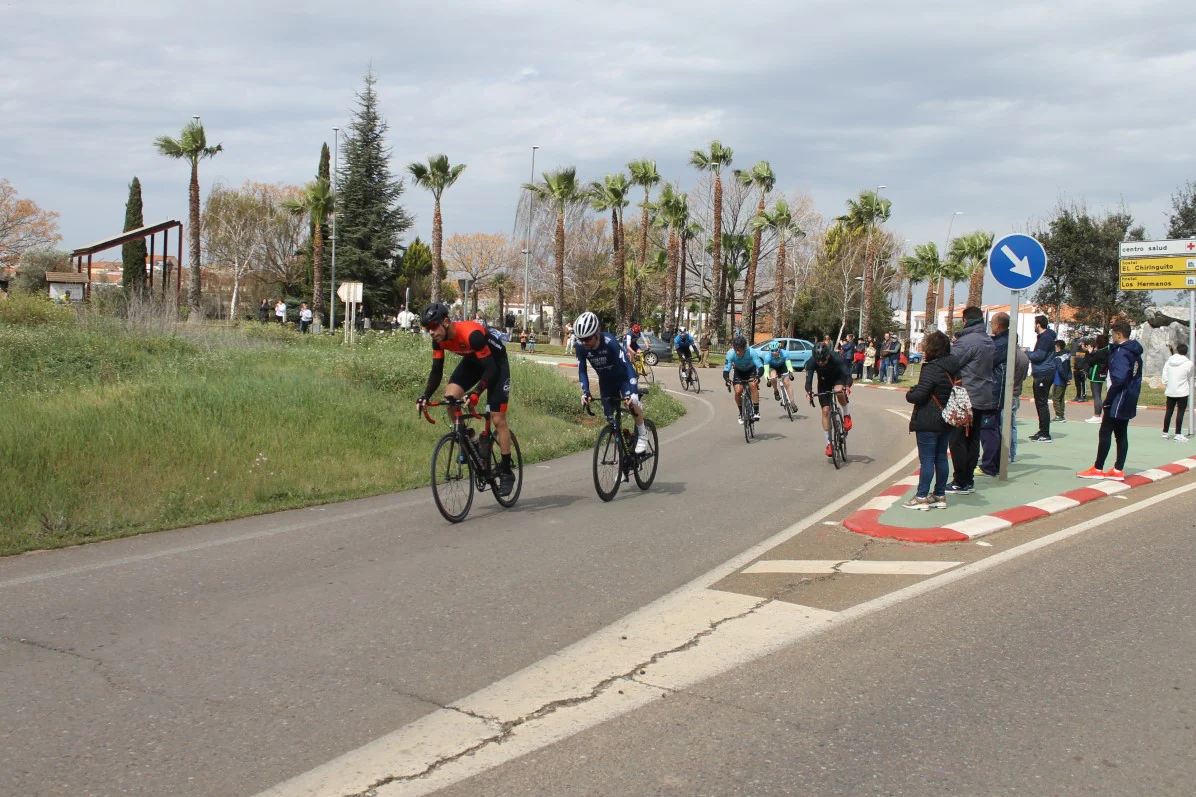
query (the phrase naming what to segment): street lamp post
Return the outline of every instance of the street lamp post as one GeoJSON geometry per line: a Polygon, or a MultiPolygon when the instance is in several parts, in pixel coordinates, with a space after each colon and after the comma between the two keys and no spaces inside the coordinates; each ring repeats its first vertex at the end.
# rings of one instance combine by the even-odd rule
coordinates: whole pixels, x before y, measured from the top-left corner
{"type": "MultiPolygon", "coordinates": [[[[933,312],[932,317],[926,320],[925,332],[929,332],[932,322],[937,328],[937,313],[943,285],[943,281],[940,277],[939,284],[939,289],[935,294],[935,300],[933,304],[933,312]]],[[[956,216],[963,215],[963,211],[954,211],[950,219],[946,242],[943,253],[945,259],[950,243],[952,226],[956,216]]],[[[948,330],[950,327],[951,319],[947,319],[948,330]]]]}
{"type": "Polygon", "coordinates": [[[862,337],[863,327],[863,320],[864,302],[865,298],[863,289],[864,277],[862,276],[858,276],[853,279],[861,284],[861,294],[859,319],[857,331],[857,341],[862,337]]]}
{"type": "Polygon", "coordinates": [[[330,299],[329,305],[330,319],[329,333],[335,333],[336,299],[336,263],[337,241],[337,218],[339,214],[339,203],[336,197],[336,184],[338,169],[339,143],[339,127],[334,127],[334,165],[332,173],[332,190],[334,199],[332,219],[331,238],[332,249],[331,260],[330,299]]]}
{"type": "MultiPolygon", "coordinates": [[[[525,263],[523,309],[523,330],[527,332],[530,312],[529,305],[529,278],[531,247],[531,237],[534,196],[529,192],[529,199],[527,229],[524,252],[525,256],[525,263]]],[[[538,146],[533,146],[532,151],[530,183],[534,183],[535,157],[538,146]]]]}

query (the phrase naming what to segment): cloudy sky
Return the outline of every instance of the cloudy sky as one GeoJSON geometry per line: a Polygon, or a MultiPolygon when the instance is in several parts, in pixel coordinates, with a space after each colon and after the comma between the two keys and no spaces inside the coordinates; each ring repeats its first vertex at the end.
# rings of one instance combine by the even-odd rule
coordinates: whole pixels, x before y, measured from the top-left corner
{"type": "MultiPolygon", "coordinates": [[[[944,241],[953,210],[963,211],[953,230],[1017,231],[1048,215],[1060,197],[1082,199],[1095,209],[1125,202],[1153,237],[1163,237],[1171,193],[1196,175],[1196,49],[1190,0],[1040,0],[1036,2],[767,0],[582,3],[569,0],[338,0],[207,0],[203,3],[138,0],[0,2],[0,171],[23,195],[61,213],[64,246],[75,247],[120,231],[130,177],[143,181],[147,222],[186,216],[186,166],[155,156],[152,139],[177,132],[196,113],[225,152],[200,168],[205,190],[214,180],[304,182],[314,173],[320,145],[345,126],[368,64],[375,70],[396,169],[438,151],[469,167],[445,201],[446,232],[511,231],[519,185],[529,177],[531,146],[539,145],[537,169],[573,164],[589,180],[639,157],[655,157],[664,176],[692,187],[698,175],[684,165],[689,151],[715,138],[734,148],[736,166],[770,159],[782,189],[810,191],[823,215],[838,215],[847,197],[883,183],[893,203],[892,226],[914,242],[944,241]]],[[[415,234],[430,235],[430,199],[412,188],[405,201],[418,218],[415,234]]]]}

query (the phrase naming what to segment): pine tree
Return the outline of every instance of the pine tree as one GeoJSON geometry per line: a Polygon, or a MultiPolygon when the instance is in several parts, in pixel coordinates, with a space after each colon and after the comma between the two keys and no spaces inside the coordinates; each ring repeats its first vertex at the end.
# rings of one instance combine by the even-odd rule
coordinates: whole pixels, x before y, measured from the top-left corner
{"type": "MultiPolygon", "coordinates": [[[[123,286],[126,296],[143,296],[145,291],[145,280],[147,257],[145,238],[122,245],[123,277],[123,286]]],[[[126,207],[126,215],[123,231],[126,232],[144,227],[142,195],[140,182],[135,175],[129,187],[129,196],[126,207]]]]}
{"type": "Polygon", "coordinates": [[[365,87],[357,96],[358,104],[344,142],[344,164],[339,173],[337,231],[338,281],[354,280],[364,282],[364,301],[367,307],[379,308],[390,295],[390,284],[395,274],[396,251],[401,237],[412,225],[413,221],[399,203],[404,187],[403,181],[393,179],[388,162],[390,151],[384,141],[388,126],[377,110],[376,78],[370,70],[365,77],[365,87]]]}

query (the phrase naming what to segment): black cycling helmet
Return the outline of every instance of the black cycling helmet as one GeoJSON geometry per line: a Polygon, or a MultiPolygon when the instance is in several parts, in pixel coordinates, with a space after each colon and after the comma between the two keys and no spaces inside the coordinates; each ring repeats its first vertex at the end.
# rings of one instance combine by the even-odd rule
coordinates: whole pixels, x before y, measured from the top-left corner
{"type": "Polygon", "coordinates": [[[432,303],[423,308],[420,314],[421,325],[426,326],[430,324],[444,321],[449,316],[450,312],[449,308],[443,303],[432,303]]]}
{"type": "Polygon", "coordinates": [[[813,359],[817,362],[825,362],[830,359],[831,351],[829,344],[823,342],[819,342],[814,346],[813,353],[813,359]]]}
{"type": "Polygon", "coordinates": [[[746,348],[747,344],[747,340],[744,336],[740,335],[735,337],[733,341],[733,348],[746,348]]]}

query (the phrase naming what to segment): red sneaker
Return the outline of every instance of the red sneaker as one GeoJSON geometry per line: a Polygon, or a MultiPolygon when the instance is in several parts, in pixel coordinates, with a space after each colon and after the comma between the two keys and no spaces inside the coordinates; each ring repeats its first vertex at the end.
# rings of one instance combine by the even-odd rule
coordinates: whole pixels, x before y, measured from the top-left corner
{"type": "Polygon", "coordinates": [[[1125,476],[1124,471],[1112,468],[1103,473],[1105,479],[1120,481],[1125,481],[1125,476]]]}
{"type": "Polygon", "coordinates": [[[826,447],[825,454],[828,458],[833,456],[833,448],[832,444],[828,443],[826,447]]]}
{"type": "Polygon", "coordinates": [[[1099,480],[1105,478],[1105,472],[1093,466],[1086,470],[1076,474],[1078,478],[1099,480]]]}
{"type": "Polygon", "coordinates": [[[844,431],[851,431],[853,427],[852,416],[848,415],[844,417],[844,431]]]}

